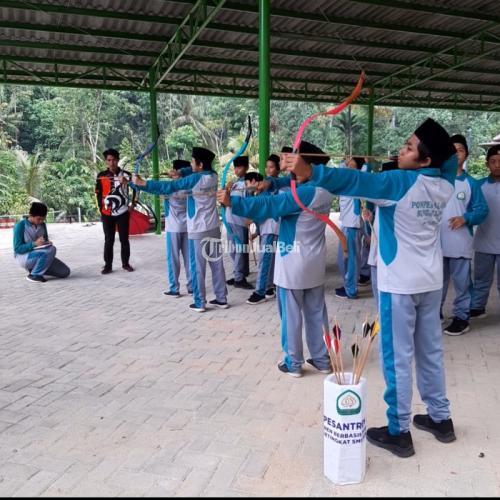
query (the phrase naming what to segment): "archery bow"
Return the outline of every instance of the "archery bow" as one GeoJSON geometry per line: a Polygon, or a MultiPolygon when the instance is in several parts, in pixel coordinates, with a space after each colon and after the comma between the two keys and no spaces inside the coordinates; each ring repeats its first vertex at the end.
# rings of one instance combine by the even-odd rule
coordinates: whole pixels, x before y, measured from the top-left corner
{"type": "MultiPolygon", "coordinates": [[[[246,136],[244,141],[241,146],[237,152],[226,164],[223,170],[221,178],[221,189],[225,189],[226,185],[228,171],[233,161],[240,156],[243,155],[247,148],[252,134],[252,129],[251,118],[249,114],[247,118],[248,122],[248,127],[246,136]]],[[[241,246],[242,242],[238,238],[236,234],[234,234],[226,220],[226,215],[225,211],[226,209],[222,204],[221,209],[221,217],[228,236],[232,236],[235,240],[236,244],[241,246]]]]}
{"type": "MultiPolygon", "coordinates": [[[[135,176],[138,176],[141,162],[152,152],[157,145],[159,140],[160,134],[160,130],[157,126],[157,133],[154,142],[150,143],[143,152],[137,155],[135,159],[134,164],[133,172],[135,176]]],[[[132,201],[132,206],[136,205],[139,190],[137,189],[135,185],[132,185],[133,192],[134,190],[132,201]]]]}
{"type": "MultiPolygon", "coordinates": [[[[301,125],[295,139],[293,146],[293,152],[296,153],[298,152],[302,136],[305,129],[314,119],[320,116],[327,115],[333,116],[341,112],[357,98],[361,92],[365,78],[365,74],[363,70],[354,89],[350,95],[341,103],[332,109],[316,113],[308,117],[301,125]]],[[[345,235],[335,223],[331,220],[327,214],[320,214],[310,209],[303,204],[298,196],[295,176],[292,172],[291,177],[291,189],[292,195],[295,201],[300,208],[311,215],[324,222],[332,229],[340,241],[345,256],[347,253],[347,243],[345,235]]]]}

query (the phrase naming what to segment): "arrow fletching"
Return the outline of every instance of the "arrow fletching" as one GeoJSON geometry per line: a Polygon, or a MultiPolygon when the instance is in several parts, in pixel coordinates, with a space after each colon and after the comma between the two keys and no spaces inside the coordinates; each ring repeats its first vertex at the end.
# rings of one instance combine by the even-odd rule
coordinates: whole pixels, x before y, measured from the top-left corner
{"type": "Polygon", "coordinates": [[[337,353],[339,352],[340,348],[339,340],[336,336],[333,341],[334,352],[337,353]]]}
{"type": "Polygon", "coordinates": [[[371,333],[371,338],[374,339],[379,332],[380,330],[380,325],[378,321],[376,321],[372,324],[371,333]]]}
{"type": "Polygon", "coordinates": [[[369,323],[366,320],[362,325],[362,334],[363,338],[368,336],[369,333],[371,328],[369,323]]]}
{"type": "Polygon", "coordinates": [[[331,338],[329,334],[325,329],[323,334],[323,338],[328,351],[331,351],[332,347],[331,338]]]}
{"type": "Polygon", "coordinates": [[[333,326],[332,331],[333,335],[336,339],[340,340],[341,336],[341,330],[338,324],[337,323],[333,326]]]}
{"type": "Polygon", "coordinates": [[[359,354],[359,348],[358,344],[354,343],[353,343],[351,347],[351,351],[352,351],[353,358],[356,358],[359,354]]]}

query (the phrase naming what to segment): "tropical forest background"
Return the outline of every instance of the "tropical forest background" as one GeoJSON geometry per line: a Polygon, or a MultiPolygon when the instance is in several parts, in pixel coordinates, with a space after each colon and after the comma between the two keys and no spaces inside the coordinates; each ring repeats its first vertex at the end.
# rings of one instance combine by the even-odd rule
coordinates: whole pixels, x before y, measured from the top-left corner
{"type": "MultiPolygon", "coordinates": [[[[74,214],[80,209],[83,220],[96,220],[98,215],[94,194],[95,174],[105,168],[101,152],[110,147],[119,148],[125,168],[131,169],[136,155],[145,149],[150,140],[149,95],[142,93],[18,86],[0,86],[0,214],[25,214],[31,200],[41,200],[58,213],[74,214]]],[[[158,97],[160,173],[168,170],[175,158],[189,158],[193,145],[205,145],[217,154],[215,168],[219,170],[243,141],[246,131],[246,115],[252,116],[254,132],[248,152],[252,166],[258,169],[258,101],[249,99],[162,94],[158,97]]],[[[480,146],[500,133],[500,113],[377,107],[375,111],[373,153],[379,162],[398,151],[400,146],[420,122],[429,115],[441,122],[450,133],[463,133],[471,145],[467,169],[473,175],[479,177],[486,175],[485,148],[480,146]]],[[[338,164],[344,154],[365,155],[367,140],[367,109],[363,106],[354,106],[337,117],[319,119],[308,128],[304,137],[332,155],[332,164],[338,164]]],[[[294,134],[305,117],[328,106],[324,104],[273,101],[271,107],[271,152],[280,152],[282,145],[291,145],[294,134]]],[[[140,167],[146,177],[151,171],[150,159],[140,167]]]]}

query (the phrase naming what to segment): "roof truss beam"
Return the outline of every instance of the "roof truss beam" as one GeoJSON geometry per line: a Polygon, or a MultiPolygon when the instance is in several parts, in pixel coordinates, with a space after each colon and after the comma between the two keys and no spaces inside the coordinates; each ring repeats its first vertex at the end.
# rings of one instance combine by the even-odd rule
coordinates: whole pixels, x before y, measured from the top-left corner
{"type": "MultiPolygon", "coordinates": [[[[100,83],[95,82],[99,79],[96,75],[81,74],[76,77],[72,74],[67,74],[68,80],[61,80],[65,75],[61,73],[42,72],[28,72],[21,70],[5,76],[0,69],[0,82],[18,85],[44,85],[56,87],[96,89],[131,91],[148,91],[145,87],[133,88],[124,81],[116,77],[101,74],[100,83]],[[15,74],[23,76],[35,76],[37,80],[22,81],[9,77],[15,74]],[[90,81],[89,83],[75,82],[79,78],[90,81]],[[111,84],[109,82],[119,82],[111,84]]],[[[216,81],[212,85],[204,84],[198,77],[198,83],[194,82],[188,83],[184,80],[164,81],[161,88],[157,90],[162,93],[167,92],[178,94],[193,95],[192,89],[194,85],[198,95],[219,97],[224,95],[234,97],[257,98],[256,86],[250,87],[228,85],[216,92],[211,89],[218,89],[221,85],[216,81]],[[177,87],[188,87],[186,90],[177,87]]],[[[461,102],[452,99],[435,101],[425,100],[418,96],[412,98],[410,94],[405,101],[397,98],[385,104],[398,107],[456,109],[482,111],[500,111],[500,99],[493,102],[484,100],[461,102]]],[[[309,101],[330,103],[337,102],[350,94],[351,88],[345,88],[345,93],[319,92],[311,92],[306,89],[295,89],[291,90],[281,84],[274,86],[272,100],[309,101]]],[[[368,104],[368,99],[361,99],[358,104],[368,104]]]]}
{"type": "MultiPolygon", "coordinates": [[[[75,44],[67,44],[39,42],[31,42],[9,39],[0,39],[0,46],[66,51],[109,54],[128,56],[150,57],[153,58],[159,57],[157,51],[147,50],[125,49],[109,47],[95,46],[83,46],[75,44]]],[[[272,55],[292,56],[333,60],[339,60],[353,62],[353,58],[348,55],[331,52],[304,51],[284,49],[271,48],[272,55]]],[[[205,40],[194,40],[192,46],[203,47],[214,49],[231,50],[246,52],[258,53],[258,48],[248,45],[230,43],[216,42],[205,40]]],[[[363,63],[367,63],[391,65],[399,65],[404,62],[397,59],[364,56],[356,55],[356,61],[363,63]]],[[[474,72],[498,75],[499,71],[489,70],[483,70],[467,69],[468,72],[474,72]]],[[[498,62],[498,58],[491,58],[492,61],[498,62]]],[[[393,49],[396,47],[392,45],[389,47],[393,49]]],[[[430,52],[426,48],[425,52],[430,52]]],[[[484,59],[489,60],[486,56],[484,59]]],[[[417,49],[410,49],[414,51],[417,49]]]]}
{"type": "Polygon", "coordinates": [[[226,0],[198,0],[184,19],[168,42],[151,68],[153,73],[154,82],[149,82],[157,88],[205,28],[215,16],[224,4],[226,0]]]}
{"type": "MultiPolygon", "coordinates": [[[[111,70],[132,71],[148,74],[149,66],[143,65],[131,65],[116,63],[84,61],[80,60],[56,60],[49,58],[41,58],[10,56],[0,56],[0,60],[11,62],[37,63],[64,66],[87,67],[103,67],[111,70]]],[[[230,65],[255,69],[255,64],[250,61],[245,61],[193,56],[187,55],[182,61],[197,63],[212,63],[222,65],[230,65]]],[[[219,76],[225,78],[232,78],[234,73],[219,71],[207,71],[176,67],[171,73],[179,74],[219,76]]],[[[357,69],[331,69],[313,66],[301,68],[308,71],[327,74],[331,76],[335,74],[348,76],[354,79],[357,74],[357,69]]],[[[454,80],[438,77],[432,81],[449,85],[457,84],[464,85],[479,85],[477,80],[454,80]]],[[[318,85],[336,85],[337,81],[309,78],[308,83],[318,85]]],[[[289,78],[284,78],[274,75],[272,80],[294,83],[302,83],[303,79],[289,78]]],[[[406,89],[407,80],[402,79],[403,84],[399,85],[392,82],[391,90],[400,92],[406,89]]],[[[271,65],[274,70],[288,70],[289,66],[284,64],[275,63],[271,65]]],[[[467,89],[456,90],[465,95],[477,95],[478,91],[467,89]]],[[[241,79],[252,80],[259,78],[254,74],[240,74],[241,79]]],[[[483,95],[500,96],[500,92],[482,90],[483,95]]],[[[144,76],[138,80],[132,79],[134,86],[140,86],[144,80],[144,76]]],[[[435,93],[448,92],[453,89],[430,89],[435,93]]],[[[426,92],[429,88],[416,85],[414,90],[426,92]]],[[[375,76],[377,73],[371,71],[370,76],[375,76]]],[[[491,86],[496,85],[492,82],[491,86]]]]}
{"type": "Polygon", "coordinates": [[[500,26],[496,22],[494,24],[463,41],[428,57],[416,63],[409,65],[374,83],[373,87],[377,96],[375,99],[376,104],[403,91],[410,89],[428,81],[433,80],[452,71],[460,68],[485,56],[498,53],[500,48],[497,46],[485,48],[485,36],[499,36],[492,32],[500,26]],[[394,89],[394,83],[403,83],[403,88],[394,89]],[[436,68],[436,61],[440,61],[440,64],[444,64],[446,68],[436,68]],[[451,57],[452,63],[449,63],[443,56],[451,57]],[[458,48],[462,49],[458,56],[458,48]]]}
{"type": "Polygon", "coordinates": [[[435,2],[432,4],[422,4],[398,0],[354,0],[354,1],[365,4],[401,9],[418,12],[443,15],[451,17],[458,17],[466,19],[500,23],[500,16],[488,14],[478,11],[470,11],[458,9],[450,7],[441,7],[435,2]]]}

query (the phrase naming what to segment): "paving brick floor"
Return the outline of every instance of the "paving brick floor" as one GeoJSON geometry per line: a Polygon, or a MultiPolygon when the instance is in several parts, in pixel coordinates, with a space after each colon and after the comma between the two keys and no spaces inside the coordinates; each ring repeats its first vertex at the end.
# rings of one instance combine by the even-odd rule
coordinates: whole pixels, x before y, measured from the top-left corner
{"type": "MultiPolygon", "coordinates": [[[[302,380],[282,375],[275,367],[281,357],[279,323],[274,300],[253,307],[244,303],[250,293],[231,287],[229,297],[231,308],[198,314],[189,310],[190,296],[172,299],[161,294],[166,285],[164,238],[151,234],[131,238],[132,263],[137,272],[128,274],[118,264],[111,275],[101,276],[103,237],[100,225],[58,224],[48,226],[59,255],[72,269],[71,278],[39,284],[26,281],[25,272],[14,263],[11,250],[12,230],[0,229],[0,495],[4,496],[200,496],[498,496],[500,492],[500,308],[497,294],[493,290],[486,319],[476,320],[470,333],[457,338],[445,337],[447,383],[458,440],[445,446],[426,433],[413,430],[416,456],[404,460],[367,444],[368,465],[365,481],[357,485],[337,487],[323,477],[322,397],[324,376],[308,368],[302,380]]],[[[336,316],[348,337],[355,323],[359,328],[366,314],[374,315],[374,304],[368,289],[362,289],[361,300],[345,301],[335,298],[332,291],[339,283],[335,262],[336,242],[329,234],[327,301],[330,317],[336,316]]],[[[368,425],[385,425],[384,387],[375,348],[367,366],[368,392],[366,411],[368,425]]],[[[414,411],[425,410],[415,389],[414,411]]],[[[255,281],[255,267],[252,262],[250,280],[255,281]]],[[[119,258],[119,242],[114,247],[119,258]]]]}

